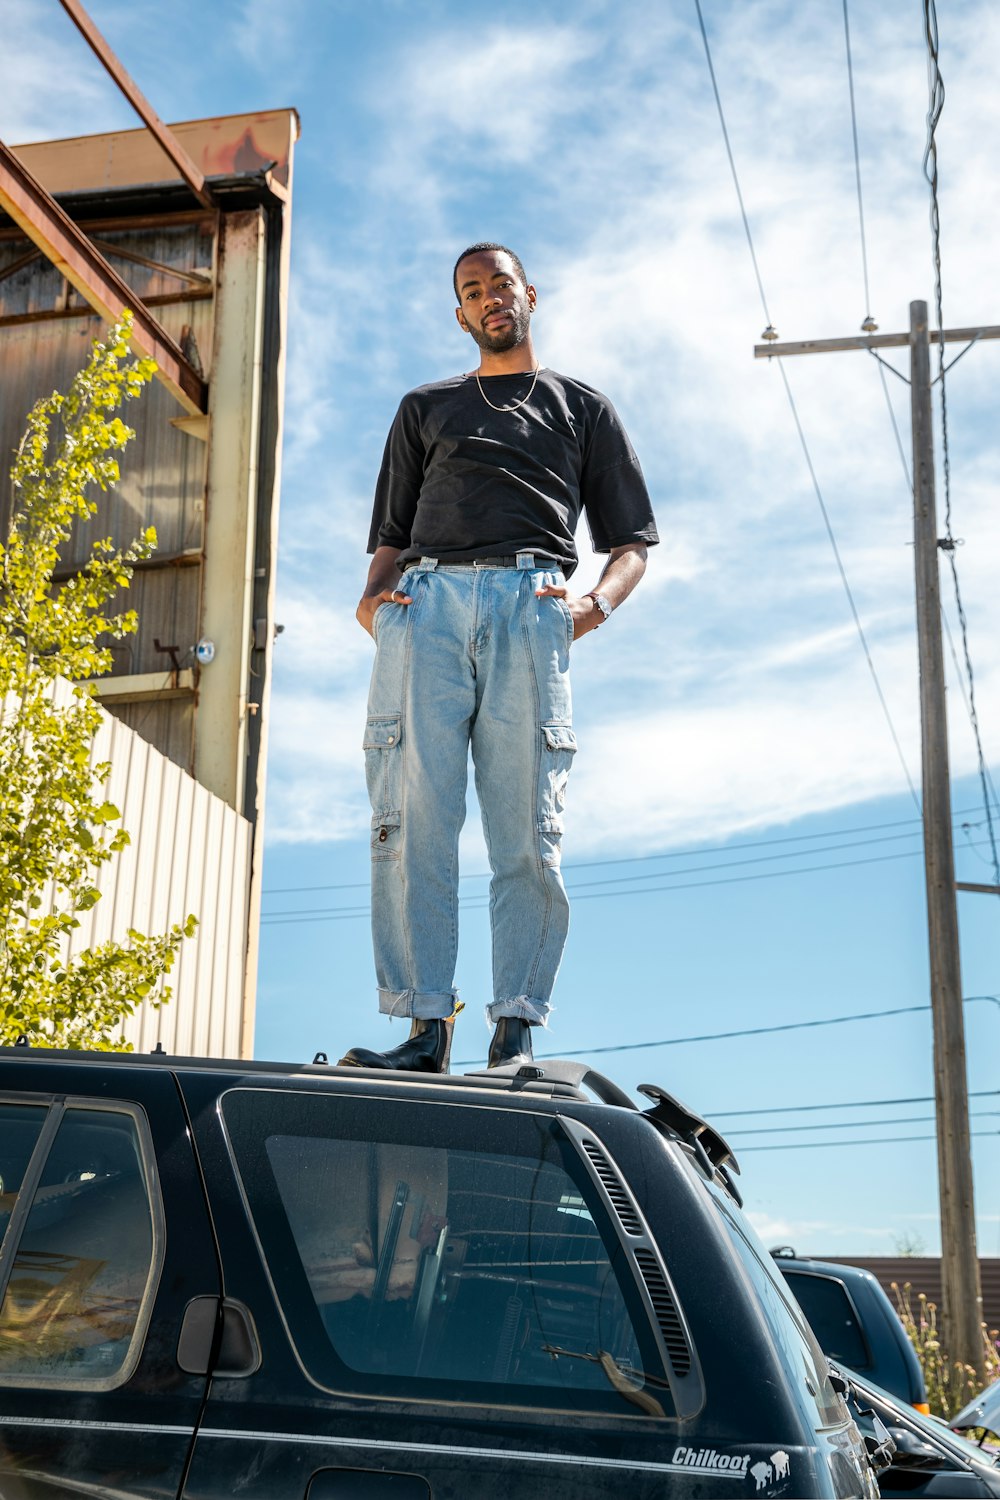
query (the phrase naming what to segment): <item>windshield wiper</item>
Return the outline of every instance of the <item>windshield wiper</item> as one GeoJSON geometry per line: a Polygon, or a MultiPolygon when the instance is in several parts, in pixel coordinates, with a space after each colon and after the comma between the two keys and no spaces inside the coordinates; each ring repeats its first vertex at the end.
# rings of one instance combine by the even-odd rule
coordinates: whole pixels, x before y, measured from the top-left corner
{"type": "Polygon", "coordinates": [[[653,1384],[669,1390],[669,1383],[661,1377],[655,1376],[629,1366],[622,1367],[608,1351],[600,1351],[596,1354],[588,1352],[567,1350],[557,1345],[542,1345],[542,1351],[555,1357],[559,1356],[584,1360],[599,1365],[612,1387],[625,1399],[636,1405],[649,1415],[664,1418],[666,1414],[660,1402],[640,1385],[631,1384],[631,1380],[638,1380],[646,1385],[653,1384]]]}

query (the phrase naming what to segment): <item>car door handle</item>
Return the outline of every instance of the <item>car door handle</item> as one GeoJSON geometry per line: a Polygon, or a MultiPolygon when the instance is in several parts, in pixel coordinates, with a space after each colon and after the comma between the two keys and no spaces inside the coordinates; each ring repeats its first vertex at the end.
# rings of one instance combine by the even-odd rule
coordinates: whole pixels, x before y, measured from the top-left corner
{"type": "Polygon", "coordinates": [[[256,1372],[261,1363],[260,1344],[251,1313],[244,1303],[232,1298],[221,1299],[215,1296],[198,1296],[189,1301],[183,1316],[177,1349],[177,1362],[181,1369],[191,1374],[244,1378],[256,1372]]]}
{"type": "Polygon", "coordinates": [[[431,1500],[431,1491],[427,1482],[417,1475],[379,1471],[336,1469],[324,1469],[314,1473],[306,1492],[306,1500],[431,1500]]]}

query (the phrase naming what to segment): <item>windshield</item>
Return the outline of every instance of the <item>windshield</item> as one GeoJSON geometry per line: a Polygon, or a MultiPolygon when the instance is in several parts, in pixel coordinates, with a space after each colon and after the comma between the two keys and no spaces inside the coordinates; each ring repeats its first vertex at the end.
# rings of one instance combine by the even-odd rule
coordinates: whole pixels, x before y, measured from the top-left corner
{"type": "Polygon", "coordinates": [[[991,1432],[994,1437],[1000,1437],[1000,1380],[997,1380],[967,1404],[954,1420],[954,1426],[960,1428],[984,1428],[991,1432]]]}

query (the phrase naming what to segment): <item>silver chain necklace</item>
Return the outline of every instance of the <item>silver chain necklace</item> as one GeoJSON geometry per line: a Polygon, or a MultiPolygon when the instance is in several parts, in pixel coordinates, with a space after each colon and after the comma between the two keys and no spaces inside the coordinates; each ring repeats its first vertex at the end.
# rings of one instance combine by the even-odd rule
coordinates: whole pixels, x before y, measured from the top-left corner
{"type": "Polygon", "coordinates": [[[527,402],[531,396],[540,370],[540,365],[535,365],[532,382],[525,396],[515,403],[498,406],[490,400],[483,389],[478,370],[474,372],[480,394],[488,406],[499,412],[513,412],[517,410],[527,402]]]}

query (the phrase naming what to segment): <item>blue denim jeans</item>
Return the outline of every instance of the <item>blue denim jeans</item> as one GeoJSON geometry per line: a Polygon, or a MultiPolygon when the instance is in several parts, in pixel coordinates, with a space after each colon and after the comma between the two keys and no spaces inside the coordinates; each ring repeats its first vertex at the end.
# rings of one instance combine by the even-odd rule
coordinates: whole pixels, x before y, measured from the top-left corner
{"type": "Polygon", "coordinates": [[[372,818],[372,928],[381,1012],[431,1019],[451,1015],[456,997],[454,978],[458,939],[458,843],[464,817],[470,744],[492,876],[490,895],[494,997],[487,1018],[518,1017],[544,1024],[568,929],[569,906],[559,867],[566,786],[575,749],[568,670],[573,627],[569,609],[561,599],[535,597],[536,588],[564,582],[561,572],[537,566],[530,552],[517,555],[517,567],[445,565],[426,557],[405,572],[399,587],[413,598],[411,605],[382,604],[373,619],[376,648],[364,745],[372,818]]]}

